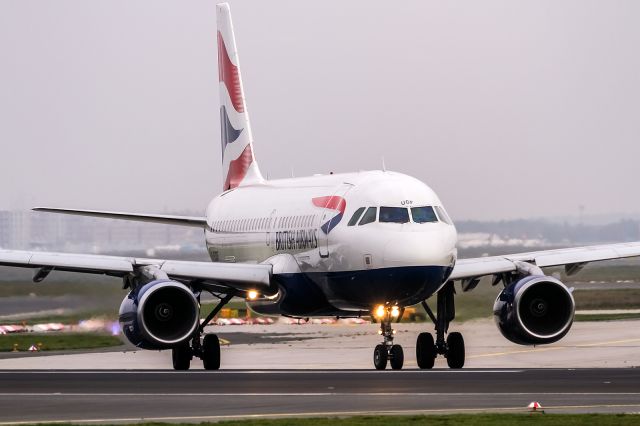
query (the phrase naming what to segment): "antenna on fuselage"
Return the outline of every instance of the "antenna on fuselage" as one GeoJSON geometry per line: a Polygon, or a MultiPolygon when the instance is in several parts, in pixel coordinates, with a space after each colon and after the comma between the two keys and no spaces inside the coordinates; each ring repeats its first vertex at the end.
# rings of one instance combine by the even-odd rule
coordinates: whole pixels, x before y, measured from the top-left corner
{"type": "Polygon", "coordinates": [[[386,172],[386,167],[385,160],[384,156],[381,157],[382,161],[382,171],[385,172],[386,172]]]}

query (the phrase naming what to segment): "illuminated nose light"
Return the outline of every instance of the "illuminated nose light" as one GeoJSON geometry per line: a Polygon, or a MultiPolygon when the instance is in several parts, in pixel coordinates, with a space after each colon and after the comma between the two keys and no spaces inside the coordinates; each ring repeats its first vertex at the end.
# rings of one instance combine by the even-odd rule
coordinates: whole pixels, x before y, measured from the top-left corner
{"type": "Polygon", "coordinates": [[[397,318],[400,314],[400,311],[398,307],[397,306],[393,306],[391,309],[391,315],[393,318],[397,318]]]}
{"type": "Polygon", "coordinates": [[[385,307],[382,305],[378,305],[375,311],[375,317],[379,319],[384,317],[386,312],[385,307]]]}
{"type": "Polygon", "coordinates": [[[258,295],[258,292],[254,290],[249,290],[247,294],[247,299],[249,300],[253,300],[257,299],[258,295]]]}

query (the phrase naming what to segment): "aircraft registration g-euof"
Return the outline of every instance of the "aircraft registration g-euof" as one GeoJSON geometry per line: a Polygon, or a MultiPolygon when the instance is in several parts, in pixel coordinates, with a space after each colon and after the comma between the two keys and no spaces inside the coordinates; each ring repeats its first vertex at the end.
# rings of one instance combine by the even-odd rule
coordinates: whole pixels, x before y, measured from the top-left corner
{"type": "Polygon", "coordinates": [[[555,343],[568,333],[574,318],[575,304],[570,290],[558,279],[546,275],[541,268],[564,265],[569,276],[590,262],[640,256],[640,242],[552,250],[491,257],[457,259],[457,232],[437,194],[419,179],[389,171],[373,171],[273,180],[263,178],[254,154],[253,141],[241,78],[238,56],[228,4],[217,5],[218,46],[223,192],[209,203],[205,217],[193,217],[45,208],[35,210],[88,216],[134,220],[202,228],[211,262],[201,262],[29,251],[0,251],[0,265],[35,268],[34,281],[41,281],[53,270],[120,276],[129,292],[121,304],[119,316],[124,335],[136,346],[146,349],[171,349],[174,369],[187,370],[194,356],[202,359],[205,369],[220,368],[220,345],[216,334],[204,334],[204,328],[232,297],[244,297],[253,311],[266,315],[359,317],[370,316],[379,322],[383,341],[375,347],[373,357],[375,369],[403,368],[404,356],[402,347],[394,343],[393,323],[401,318],[405,307],[421,303],[435,326],[435,338],[427,331],[417,335],[416,355],[419,368],[431,369],[437,356],[444,356],[450,368],[462,368],[466,359],[463,335],[448,330],[455,317],[454,281],[460,281],[463,292],[475,289],[481,277],[492,276],[494,285],[504,285],[492,309],[499,330],[508,340],[523,345],[555,343]],[[219,299],[218,305],[205,319],[200,320],[200,295],[207,291],[219,299]],[[437,309],[433,312],[426,301],[435,295],[437,309]]]}

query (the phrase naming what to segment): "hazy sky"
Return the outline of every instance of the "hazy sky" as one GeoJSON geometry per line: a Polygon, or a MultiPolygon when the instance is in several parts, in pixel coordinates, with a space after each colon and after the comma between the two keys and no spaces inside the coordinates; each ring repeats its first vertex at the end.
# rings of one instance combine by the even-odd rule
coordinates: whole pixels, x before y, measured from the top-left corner
{"type": "MultiPolygon", "coordinates": [[[[231,1],[248,107],[252,120],[256,154],[263,172],[274,178],[317,173],[380,168],[383,155],[388,169],[413,175],[435,188],[454,218],[503,218],[578,214],[578,205],[584,205],[587,213],[640,212],[638,185],[640,149],[640,8],[639,1],[309,1],[244,1],[231,1]]],[[[221,187],[215,13],[215,1],[0,1],[0,208],[26,208],[36,205],[157,212],[187,209],[201,211],[221,187]]]]}

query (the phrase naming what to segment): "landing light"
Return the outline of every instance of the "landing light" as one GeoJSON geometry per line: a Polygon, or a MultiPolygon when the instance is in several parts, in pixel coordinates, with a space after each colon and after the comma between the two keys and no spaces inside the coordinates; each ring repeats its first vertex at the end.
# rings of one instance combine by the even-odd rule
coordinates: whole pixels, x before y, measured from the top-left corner
{"type": "Polygon", "coordinates": [[[397,306],[393,306],[391,309],[391,315],[393,318],[397,318],[400,314],[400,311],[398,307],[397,306]]]}
{"type": "Polygon", "coordinates": [[[385,315],[386,311],[384,305],[378,305],[375,311],[375,317],[379,319],[383,318],[385,315]]]}
{"type": "Polygon", "coordinates": [[[249,300],[253,300],[257,299],[258,295],[258,292],[254,290],[249,290],[247,294],[247,299],[249,300]]]}

